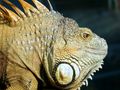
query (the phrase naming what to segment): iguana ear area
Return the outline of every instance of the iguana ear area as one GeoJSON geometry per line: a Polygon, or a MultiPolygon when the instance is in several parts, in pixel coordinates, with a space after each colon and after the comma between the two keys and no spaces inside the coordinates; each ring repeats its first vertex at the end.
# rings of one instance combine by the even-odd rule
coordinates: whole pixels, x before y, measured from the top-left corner
{"type": "Polygon", "coordinates": [[[81,39],[85,41],[88,41],[92,39],[93,35],[92,31],[90,29],[86,28],[79,28],[80,30],[80,34],[79,34],[81,39]]]}
{"type": "Polygon", "coordinates": [[[54,77],[53,77],[55,81],[58,86],[66,86],[73,83],[80,75],[80,70],[77,65],[72,63],[72,64],[64,62],[62,62],[60,63],[55,66],[54,73],[53,72],[54,76],[53,74],[54,77]]]}

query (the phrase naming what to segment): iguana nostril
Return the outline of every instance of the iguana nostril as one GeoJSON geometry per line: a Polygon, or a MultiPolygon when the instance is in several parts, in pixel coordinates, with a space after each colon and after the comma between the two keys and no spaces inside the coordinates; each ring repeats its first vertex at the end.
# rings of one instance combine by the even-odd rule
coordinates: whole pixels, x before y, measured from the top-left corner
{"type": "Polygon", "coordinates": [[[55,75],[57,82],[61,85],[66,85],[72,82],[74,74],[74,71],[72,67],[70,67],[72,66],[66,63],[61,63],[63,64],[59,64],[56,71],[55,75]]]}

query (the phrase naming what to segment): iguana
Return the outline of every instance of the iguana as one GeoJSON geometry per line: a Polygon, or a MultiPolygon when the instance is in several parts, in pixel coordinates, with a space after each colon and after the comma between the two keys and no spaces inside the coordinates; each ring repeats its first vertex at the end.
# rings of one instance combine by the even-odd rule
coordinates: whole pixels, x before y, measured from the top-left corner
{"type": "MultiPolygon", "coordinates": [[[[7,9],[4,5],[0,4],[0,58],[0,77],[4,76],[7,82],[6,86],[6,90],[38,90],[38,81],[41,81],[43,84],[43,88],[49,85],[57,88],[61,90],[80,90],[81,85],[88,85],[87,79],[89,78],[92,79],[91,75],[102,67],[103,61],[107,53],[107,49],[108,47],[106,41],[98,36],[94,33],[88,28],[83,27],[79,27],[79,26],[75,20],[65,17],[58,12],[54,11],[52,6],[50,10],[37,0],[32,0],[34,6],[24,0],[18,0],[22,7],[24,11],[21,10],[15,5],[8,0],[3,0],[7,5],[14,9],[13,10],[7,9]]],[[[47,89],[48,90],[51,88],[47,89]]]]}

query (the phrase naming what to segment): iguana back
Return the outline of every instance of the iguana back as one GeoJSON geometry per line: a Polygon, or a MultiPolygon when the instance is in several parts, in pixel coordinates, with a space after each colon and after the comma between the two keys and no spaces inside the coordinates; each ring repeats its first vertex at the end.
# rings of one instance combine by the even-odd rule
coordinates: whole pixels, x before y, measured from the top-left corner
{"type": "MultiPolygon", "coordinates": [[[[4,61],[5,65],[0,68],[0,72],[6,71],[6,79],[8,82],[6,90],[37,90],[38,86],[38,80],[40,80],[45,86],[43,87],[47,87],[48,81],[50,82],[49,84],[53,87],[55,87],[61,89],[73,90],[79,89],[82,85],[86,83],[87,86],[87,79],[90,78],[92,73],[100,68],[103,63],[103,58],[106,56],[107,52],[107,46],[106,41],[95,34],[89,29],[87,28],[80,28],[77,23],[73,20],[69,18],[64,17],[60,14],[57,12],[53,10],[50,11],[43,5],[37,0],[32,0],[35,6],[35,7],[23,0],[18,0],[19,2],[22,6],[24,10],[24,12],[22,11],[8,0],[2,0],[14,9],[14,11],[12,11],[8,9],[1,5],[0,6],[1,11],[0,12],[0,23],[1,21],[0,28],[0,52],[4,54],[3,57],[6,57],[5,61],[7,61],[7,66],[4,61]],[[47,75],[43,75],[43,73],[45,74],[47,75]],[[6,70],[3,69],[5,68],[6,70]]],[[[1,63],[0,64],[3,62],[0,59],[1,63]]]]}

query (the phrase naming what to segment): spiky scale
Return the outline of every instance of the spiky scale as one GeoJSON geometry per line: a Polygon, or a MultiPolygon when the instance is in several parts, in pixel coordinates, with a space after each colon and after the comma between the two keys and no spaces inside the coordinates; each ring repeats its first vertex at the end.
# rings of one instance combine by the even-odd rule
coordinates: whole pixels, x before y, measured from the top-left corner
{"type": "Polygon", "coordinates": [[[25,12],[28,16],[31,16],[31,12],[30,11],[34,12],[35,13],[39,14],[39,11],[31,5],[25,1],[23,0],[18,0],[22,6],[25,12]]]}
{"type": "Polygon", "coordinates": [[[3,0],[3,1],[12,7],[21,18],[26,18],[26,15],[17,7],[12,3],[11,2],[7,0],[3,0]]]}
{"type": "Polygon", "coordinates": [[[49,12],[49,10],[37,0],[32,0],[36,6],[38,10],[42,13],[49,12]]]}

